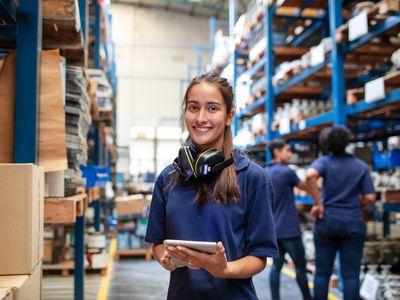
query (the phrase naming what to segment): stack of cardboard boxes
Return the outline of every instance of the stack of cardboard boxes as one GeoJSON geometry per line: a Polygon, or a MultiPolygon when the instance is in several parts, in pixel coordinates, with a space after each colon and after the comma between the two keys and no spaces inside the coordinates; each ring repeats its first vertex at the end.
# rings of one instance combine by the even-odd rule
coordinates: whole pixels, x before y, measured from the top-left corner
{"type": "Polygon", "coordinates": [[[148,211],[151,203],[151,195],[133,194],[135,195],[124,196],[115,198],[116,209],[118,217],[117,234],[117,250],[142,249],[147,248],[148,245],[144,242],[144,236],[146,232],[148,211]]]}
{"type": "Polygon", "coordinates": [[[6,299],[23,300],[28,299],[37,300],[41,299],[42,258],[43,254],[44,192],[44,173],[42,168],[32,164],[0,164],[0,261],[0,299],[6,299]]]}

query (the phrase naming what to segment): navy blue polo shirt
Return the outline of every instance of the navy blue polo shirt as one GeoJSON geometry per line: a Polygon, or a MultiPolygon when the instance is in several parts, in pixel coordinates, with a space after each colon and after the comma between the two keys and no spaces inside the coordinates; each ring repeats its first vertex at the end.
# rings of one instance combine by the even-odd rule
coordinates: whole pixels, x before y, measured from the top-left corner
{"type": "MultiPolygon", "coordinates": [[[[262,168],[251,162],[243,154],[235,152],[235,162],[241,197],[240,202],[227,204],[217,204],[209,200],[201,207],[193,203],[195,196],[193,183],[187,183],[182,186],[169,187],[170,174],[173,169],[171,165],[164,169],[157,179],[153,194],[146,237],[146,241],[150,243],[162,243],[164,239],[180,239],[204,241],[221,241],[225,248],[228,261],[234,261],[249,255],[264,258],[278,256],[275,228],[271,208],[271,204],[273,200],[273,191],[271,183],[262,168]]],[[[258,299],[251,278],[245,279],[223,279],[215,277],[204,270],[194,270],[184,267],[171,272],[168,299],[177,300],[238,299],[258,299]]]]}
{"type": "Polygon", "coordinates": [[[265,169],[272,183],[274,190],[274,194],[273,213],[276,229],[277,238],[279,239],[297,237],[301,236],[300,223],[298,214],[295,205],[293,190],[293,187],[297,186],[300,181],[294,170],[290,169],[286,164],[272,162],[265,169]]]}
{"type": "Polygon", "coordinates": [[[323,178],[322,199],[326,216],[346,221],[363,221],[362,206],[359,196],[361,194],[368,194],[375,193],[375,191],[369,169],[367,164],[359,159],[349,154],[345,154],[338,156],[324,156],[319,158],[312,163],[309,168],[316,169],[323,178]]]}

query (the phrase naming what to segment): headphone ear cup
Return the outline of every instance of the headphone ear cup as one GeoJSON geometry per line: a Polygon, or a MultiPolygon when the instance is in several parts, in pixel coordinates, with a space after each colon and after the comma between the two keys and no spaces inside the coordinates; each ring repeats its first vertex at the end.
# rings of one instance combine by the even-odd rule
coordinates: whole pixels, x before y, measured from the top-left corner
{"type": "Polygon", "coordinates": [[[222,152],[215,149],[208,149],[200,154],[196,159],[195,168],[196,173],[200,176],[205,176],[209,175],[214,172],[213,171],[214,166],[215,166],[221,163],[225,160],[224,154],[222,152]]]}
{"type": "Polygon", "coordinates": [[[180,167],[182,171],[182,173],[185,173],[187,177],[191,176],[192,175],[196,175],[194,169],[194,163],[193,154],[190,150],[188,146],[184,146],[179,149],[178,158],[178,162],[180,167]]]}

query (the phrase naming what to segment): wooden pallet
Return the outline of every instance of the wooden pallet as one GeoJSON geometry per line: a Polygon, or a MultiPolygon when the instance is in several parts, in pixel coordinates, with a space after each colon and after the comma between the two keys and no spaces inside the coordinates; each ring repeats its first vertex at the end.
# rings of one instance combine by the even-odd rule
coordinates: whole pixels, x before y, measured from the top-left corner
{"type": "Polygon", "coordinates": [[[88,203],[88,199],[87,194],[83,193],[68,197],[45,197],[44,218],[44,224],[65,224],[74,223],[77,216],[82,216],[84,211],[87,207],[88,203]]]}
{"type": "MultiPolygon", "coordinates": [[[[59,274],[63,277],[67,277],[73,274],[74,270],[74,262],[72,261],[65,261],[60,263],[52,264],[43,264],[43,274],[45,275],[56,274],[54,273],[59,274]]],[[[86,273],[97,273],[103,275],[101,276],[106,276],[107,274],[107,268],[96,268],[86,267],[85,269],[86,273]]]]}
{"type": "Polygon", "coordinates": [[[83,36],[82,31],[80,26],[78,2],[75,0],[44,0],[42,5],[43,15],[43,47],[46,48],[80,49],[84,48],[83,36]]]}
{"type": "Polygon", "coordinates": [[[114,258],[117,262],[118,261],[122,258],[120,257],[144,256],[147,261],[150,261],[152,258],[152,249],[150,248],[146,248],[148,249],[136,249],[116,250],[115,253],[114,258]]]}

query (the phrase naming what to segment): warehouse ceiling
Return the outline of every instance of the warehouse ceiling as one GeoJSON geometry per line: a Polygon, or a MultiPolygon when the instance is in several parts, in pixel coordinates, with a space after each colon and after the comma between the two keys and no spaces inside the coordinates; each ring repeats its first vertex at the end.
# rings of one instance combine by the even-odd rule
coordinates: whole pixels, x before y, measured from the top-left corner
{"type": "MultiPolygon", "coordinates": [[[[180,12],[194,16],[209,17],[215,17],[218,19],[223,19],[227,20],[229,13],[229,0],[112,0],[111,3],[121,3],[144,7],[152,8],[156,8],[180,12]]],[[[250,2],[250,0],[236,0],[237,6],[238,15],[242,14],[246,9],[247,6],[250,2]]]]}

